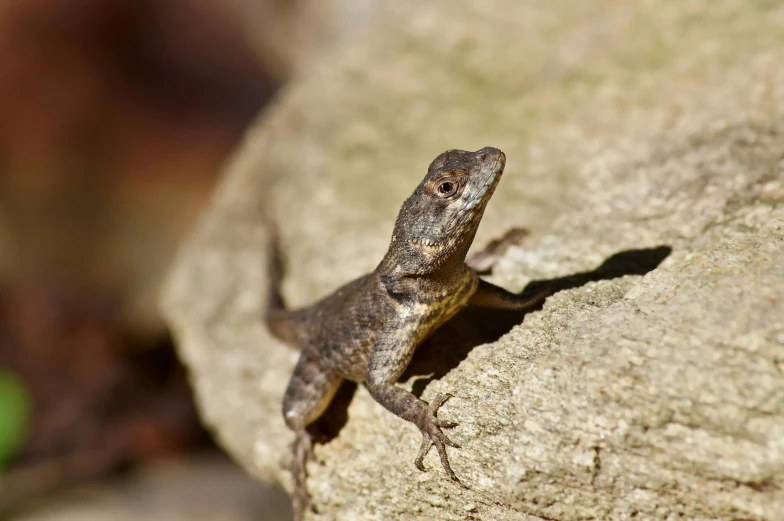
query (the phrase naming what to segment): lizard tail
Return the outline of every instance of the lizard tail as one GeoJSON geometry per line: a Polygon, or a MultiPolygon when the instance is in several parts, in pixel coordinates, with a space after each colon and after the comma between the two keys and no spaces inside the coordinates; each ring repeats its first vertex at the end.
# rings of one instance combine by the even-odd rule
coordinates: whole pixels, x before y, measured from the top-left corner
{"type": "Polygon", "coordinates": [[[283,275],[283,267],[284,263],[276,227],[271,223],[268,228],[270,229],[267,252],[268,256],[267,262],[268,293],[264,317],[266,325],[272,334],[292,347],[297,348],[301,346],[304,340],[303,336],[303,312],[299,310],[291,311],[286,309],[281,290],[281,283],[283,275]]]}
{"type": "Polygon", "coordinates": [[[281,251],[278,232],[276,226],[270,223],[268,226],[269,231],[267,249],[267,277],[269,286],[268,291],[266,313],[276,310],[285,310],[285,305],[281,291],[281,283],[283,275],[283,267],[284,263],[281,251]]]}

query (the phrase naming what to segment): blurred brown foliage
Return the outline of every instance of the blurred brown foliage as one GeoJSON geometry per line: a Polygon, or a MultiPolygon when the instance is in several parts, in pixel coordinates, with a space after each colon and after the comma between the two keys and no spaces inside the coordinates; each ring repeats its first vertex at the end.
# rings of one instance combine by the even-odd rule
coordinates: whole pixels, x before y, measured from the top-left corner
{"type": "Polygon", "coordinates": [[[219,8],[219,1],[181,0],[6,0],[0,2],[0,113],[0,218],[3,254],[0,263],[6,276],[42,276],[86,280],[120,290],[132,306],[141,298],[147,307],[154,302],[149,293],[179,238],[204,202],[218,167],[249,121],[274,91],[274,83],[255,62],[252,51],[245,45],[233,19],[219,8]]]}
{"type": "Polygon", "coordinates": [[[34,428],[18,461],[20,496],[37,491],[25,489],[31,479],[46,483],[39,470],[46,469],[71,480],[94,475],[155,454],[204,443],[182,368],[177,362],[157,313],[156,296],[161,278],[177,244],[208,197],[220,165],[245,128],[275,90],[276,83],[243,40],[236,19],[215,0],[0,0],[0,175],[0,367],[8,367],[25,379],[35,406],[34,428]]]}

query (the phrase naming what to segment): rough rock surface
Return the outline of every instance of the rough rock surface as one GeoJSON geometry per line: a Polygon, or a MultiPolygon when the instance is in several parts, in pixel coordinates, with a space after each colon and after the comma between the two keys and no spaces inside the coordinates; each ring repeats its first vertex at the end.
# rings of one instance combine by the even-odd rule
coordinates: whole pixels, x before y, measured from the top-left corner
{"type": "Polygon", "coordinates": [[[205,420],[236,459],[260,477],[287,482],[288,446],[292,439],[280,416],[280,398],[297,355],[268,336],[259,320],[266,282],[264,213],[277,221],[288,262],[284,289],[291,304],[305,304],[374,266],[385,250],[397,208],[425,172],[428,162],[441,150],[495,145],[507,152],[508,168],[485,217],[477,243],[522,224],[535,232],[523,248],[511,250],[497,265],[492,280],[513,290],[544,281],[560,290],[540,310],[521,317],[466,311],[457,316],[420,349],[403,383],[428,400],[447,390],[455,395],[441,415],[461,423],[451,434],[464,448],[450,451],[453,467],[467,488],[448,482],[431,453],[422,474],[412,466],[421,435],[375,403],[363,387],[328,414],[338,426],[315,451],[325,464],[310,464],[310,487],[321,519],[784,519],[784,68],[784,8],[777,2],[743,0],[542,2],[443,0],[423,4],[408,0],[395,3],[367,32],[300,78],[262,119],[233,160],[205,218],[183,250],[169,280],[163,304],[191,372],[205,420]]]}

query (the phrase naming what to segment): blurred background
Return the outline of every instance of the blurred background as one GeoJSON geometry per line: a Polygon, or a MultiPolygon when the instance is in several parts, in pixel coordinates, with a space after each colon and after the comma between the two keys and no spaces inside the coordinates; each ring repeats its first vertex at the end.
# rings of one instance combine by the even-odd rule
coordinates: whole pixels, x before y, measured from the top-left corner
{"type": "Polygon", "coordinates": [[[290,518],[288,499],[281,490],[267,489],[249,478],[222,455],[198,421],[186,375],[175,354],[156,303],[159,286],[177,246],[207,201],[220,167],[246,128],[287,80],[335,42],[362,26],[374,10],[376,0],[347,1],[267,0],[0,0],[0,367],[0,519],[118,520],[122,519],[257,520],[290,518]]]}

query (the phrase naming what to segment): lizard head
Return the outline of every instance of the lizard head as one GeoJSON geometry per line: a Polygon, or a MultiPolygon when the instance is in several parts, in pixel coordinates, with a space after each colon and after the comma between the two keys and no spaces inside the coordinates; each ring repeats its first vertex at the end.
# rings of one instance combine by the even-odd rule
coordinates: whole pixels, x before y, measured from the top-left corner
{"type": "Polygon", "coordinates": [[[402,273],[421,274],[431,272],[452,262],[463,262],[474,237],[485,208],[499,181],[505,165],[505,154],[496,148],[486,147],[475,152],[452,150],[444,152],[433,160],[425,177],[412,194],[404,203],[398,216],[387,258],[392,261],[402,273]]]}

